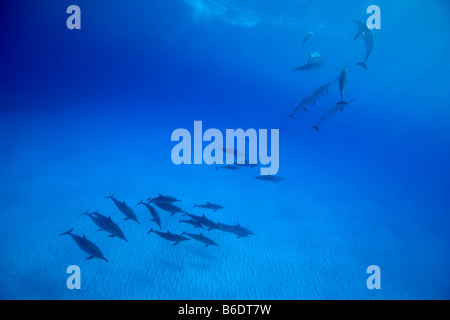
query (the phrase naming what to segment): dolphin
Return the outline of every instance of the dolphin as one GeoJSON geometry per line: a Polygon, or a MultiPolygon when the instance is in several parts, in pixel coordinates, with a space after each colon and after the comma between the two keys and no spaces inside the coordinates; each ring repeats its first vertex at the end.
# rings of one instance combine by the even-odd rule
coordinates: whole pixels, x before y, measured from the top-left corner
{"type": "Polygon", "coordinates": [[[149,234],[153,232],[155,233],[162,238],[169,241],[174,242],[174,245],[176,245],[183,241],[190,240],[190,239],[185,237],[182,235],[173,234],[168,231],[165,233],[157,231],[152,230],[154,229],[149,229],[151,230],[146,234],[149,234]]]}
{"type": "Polygon", "coordinates": [[[115,199],[113,195],[105,197],[106,198],[108,198],[112,200],[116,206],[126,217],[124,220],[128,220],[129,219],[134,221],[140,224],[140,223],[137,218],[135,213],[134,212],[125,202],[126,201],[120,202],[119,200],[115,199]]]}
{"type": "Polygon", "coordinates": [[[349,104],[355,100],[355,98],[352,99],[348,101],[341,101],[324,113],[316,125],[310,126],[313,128],[318,132],[319,132],[319,127],[318,127],[321,122],[330,116],[340,111],[344,111],[345,107],[349,104]]]}
{"type": "Polygon", "coordinates": [[[182,201],[170,196],[164,196],[160,194],[157,195],[159,196],[155,198],[151,198],[151,197],[146,200],[147,201],[151,203],[151,202],[168,203],[170,203],[182,201]]]}
{"type": "Polygon", "coordinates": [[[308,32],[305,37],[302,43],[303,46],[308,40],[314,36],[314,33],[312,32],[308,32]]]}
{"type": "Polygon", "coordinates": [[[234,225],[229,225],[221,223],[219,223],[219,225],[222,231],[232,233],[238,236],[237,238],[245,237],[249,237],[251,235],[256,235],[256,234],[247,228],[240,226],[240,224],[234,225]]]}
{"type": "Polygon", "coordinates": [[[194,204],[194,208],[198,207],[200,208],[214,210],[214,212],[215,212],[220,209],[224,209],[225,208],[221,206],[216,204],[211,204],[210,202],[206,202],[208,203],[200,205],[194,204]]]}
{"type": "Polygon", "coordinates": [[[294,71],[303,71],[310,70],[318,68],[320,69],[321,66],[325,63],[321,57],[317,52],[314,51],[310,53],[310,56],[306,64],[302,66],[295,68],[294,71]]]}
{"type": "Polygon", "coordinates": [[[152,216],[153,219],[150,220],[153,221],[159,226],[160,230],[162,230],[161,225],[161,220],[159,215],[156,209],[149,204],[145,203],[142,201],[141,201],[136,205],[141,205],[141,204],[145,206],[149,211],[152,216]]]}
{"type": "Polygon", "coordinates": [[[320,92],[317,94],[313,94],[303,99],[292,113],[291,115],[287,115],[292,118],[301,108],[305,111],[307,111],[307,106],[311,104],[314,106],[315,106],[316,102],[317,99],[326,94],[324,93],[326,92],[320,92]]]}
{"type": "Polygon", "coordinates": [[[262,175],[255,177],[255,179],[277,183],[283,179],[283,178],[280,177],[275,175],[262,175]]]}
{"type": "Polygon", "coordinates": [[[189,219],[191,220],[180,220],[179,223],[186,223],[192,225],[194,229],[197,228],[202,228],[203,230],[203,227],[201,223],[193,219],[189,219]]]}
{"type": "Polygon", "coordinates": [[[366,56],[363,62],[356,63],[367,70],[368,70],[368,68],[366,64],[367,59],[369,58],[373,50],[374,45],[375,41],[375,36],[373,30],[372,30],[368,28],[366,23],[353,19],[352,19],[356,24],[358,27],[358,31],[354,38],[356,40],[361,34],[361,36],[364,41],[366,49],[366,56]]]}
{"type": "Polygon", "coordinates": [[[343,101],[343,97],[344,91],[347,81],[348,77],[347,73],[347,69],[348,68],[344,67],[340,74],[339,79],[339,85],[341,97],[341,102],[343,101]]]}
{"type": "Polygon", "coordinates": [[[333,80],[325,83],[315,90],[313,93],[314,96],[319,96],[324,93],[328,94],[329,92],[329,88],[337,81],[339,77],[338,77],[333,80]]]}
{"type": "Polygon", "coordinates": [[[292,113],[287,115],[289,117],[293,119],[296,112],[301,108],[305,111],[308,111],[307,106],[311,104],[315,106],[317,100],[324,95],[329,93],[329,88],[337,81],[339,77],[338,77],[331,81],[330,81],[322,85],[313,92],[311,96],[304,98],[292,113]]]}
{"type": "Polygon", "coordinates": [[[186,213],[185,215],[189,216],[190,217],[194,220],[198,222],[207,228],[207,232],[208,231],[215,229],[219,230],[220,228],[218,224],[209,219],[203,214],[204,215],[200,216],[195,215],[186,213]]]}
{"type": "Polygon", "coordinates": [[[59,235],[62,235],[60,236],[66,235],[70,235],[72,238],[80,248],[81,249],[89,255],[86,259],[89,260],[93,258],[96,258],[109,262],[104,256],[100,249],[93,243],[90,241],[86,239],[85,235],[83,235],[83,237],[78,236],[72,233],[73,229],[70,229],[70,230],[59,235]]]}
{"type": "Polygon", "coordinates": [[[164,203],[154,202],[154,204],[163,210],[171,213],[171,216],[177,213],[187,213],[184,211],[178,207],[170,203],[164,203]]]}
{"type": "Polygon", "coordinates": [[[216,166],[218,165],[215,166],[216,170],[221,169],[223,169],[232,170],[232,171],[240,169],[241,168],[235,165],[228,165],[216,166]]]}
{"type": "Polygon", "coordinates": [[[123,232],[117,224],[112,221],[111,217],[107,217],[95,211],[96,212],[90,213],[86,212],[82,213],[82,215],[86,215],[90,217],[93,222],[99,227],[99,231],[105,231],[111,234],[108,236],[112,238],[117,237],[124,240],[128,242],[123,233],[123,232]]]}
{"type": "Polygon", "coordinates": [[[211,239],[203,235],[202,233],[196,234],[189,233],[183,232],[182,235],[186,235],[190,237],[195,240],[196,240],[205,244],[205,247],[212,245],[218,246],[218,244],[216,243],[211,239]]]}

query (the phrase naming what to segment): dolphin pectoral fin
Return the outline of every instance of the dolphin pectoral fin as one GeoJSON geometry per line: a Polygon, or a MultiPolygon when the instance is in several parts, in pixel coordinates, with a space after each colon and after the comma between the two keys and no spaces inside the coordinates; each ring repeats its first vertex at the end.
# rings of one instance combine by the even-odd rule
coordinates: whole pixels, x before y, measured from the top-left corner
{"type": "Polygon", "coordinates": [[[174,246],[179,244],[179,242],[176,242],[173,244],[174,246]]]}
{"type": "Polygon", "coordinates": [[[367,65],[363,62],[360,62],[356,64],[362,67],[367,70],[368,70],[368,69],[367,65]]]}
{"type": "Polygon", "coordinates": [[[59,235],[61,236],[69,234],[73,231],[73,228],[71,228],[71,229],[59,235]]]}
{"type": "Polygon", "coordinates": [[[355,36],[354,39],[355,40],[362,34],[360,33],[362,32],[358,31],[355,36]]]}
{"type": "Polygon", "coordinates": [[[151,219],[151,221],[155,222],[155,219],[151,219]]]}
{"type": "Polygon", "coordinates": [[[108,235],[108,237],[112,238],[116,237],[113,235],[108,235]]]}
{"type": "Polygon", "coordinates": [[[314,128],[318,133],[319,131],[319,127],[316,125],[313,125],[310,127],[314,128]]]}
{"type": "Polygon", "coordinates": [[[208,247],[210,245],[208,244],[207,244],[203,247],[208,247]]]}
{"type": "Polygon", "coordinates": [[[103,229],[98,229],[98,231],[103,231],[103,229]]]}
{"type": "Polygon", "coordinates": [[[126,217],[128,218],[124,218],[123,220],[128,220],[130,218],[126,217]]]}
{"type": "Polygon", "coordinates": [[[90,256],[85,259],[88,260],[95,258],[92,256],[90,256]]]}

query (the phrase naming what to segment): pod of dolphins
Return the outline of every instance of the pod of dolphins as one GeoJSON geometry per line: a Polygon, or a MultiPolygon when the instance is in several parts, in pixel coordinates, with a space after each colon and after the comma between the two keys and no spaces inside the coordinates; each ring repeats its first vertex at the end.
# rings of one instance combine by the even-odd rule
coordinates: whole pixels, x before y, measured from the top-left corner
{"type": "MultiPolygon", "coordinates": [[[[172,216],[180,212],[191,219],[181,219],[179,222],[190,226],[194,229],[203,229],[207,231],[216,230],[233,234],[239,238],[253,236],[257,234],[239,224],[229,225],[219,222],[215,222],[207,218],[204,214],[200,216],[186,212],[173,203],[182,201],[173,197],[160,195],[140,201],[136,206],[145,205],[151,216],[151,221],[155,223],[161,231],[150,229],[147,234],[154,233],[163,239],[171,242],[175,245],[188,240],[195,240],[207,246],[218,246],[218,244],[202,233],[197,234],[185,232],[181,234],[174,234],[169,231],[162,232],[162,220],[154,205],[160,209],[167,212],[172,216]]],[[[342,112],[355,98],[344,100],[344,93],[348,77],[347,69],[345,66],[338,77],[321,85],[309,96],[302,100],[288,117],[295,119],[295,115],[300,109],[306,112],[310,105],[315,106],[317,100],[328,93],[331,86],[338,80],[340,93],[340,101],[324,113],[317,123],[311,126],[319,133],[319,125],[326,119],[335,113],[342,112]]],[[[105,231],[110,238],[118,238],[128,242],[121,228],[112,219],[95,211],[91,213],[85,211],[82,215],[89,217],[98,228],[98,231],[105,231]]],[[[101,250],[83,234],[82,237],[74,234],[72,229],[59,235],[69,235],[83,252],[88,255],[87,260],[96,258],[108,262],[101,250]]],[[[353,19],[358,29],[355,40],[359,37],[363,39],[366,50],[365,60],[356,64],[368,70],[366,63],[372,52],[376,36],[371,29],[367,27],[366,23],[353,19]]],[[[121,213],[126,217],[122,220],[131,220],[139,224],[140,223],[133,209],[127,205],[125,201],[120,201],[112,195],[104,198],[110,199],[121,213]]],[[[294,71],[303,71],[319,69],[326,63],[317,51],[312,51],[306,64],[294,69],[294,71]]],[[[221,169],[234,171],[245,167],[252,168],[259,165],[247,162],[243,164],[216,166],[216,170],[221,169]]],[[[193,208],[216,211],[226,209],[218,204],[207,202],[199,205],[195,204],[193,208]]],[[[277,183],[283,178],[273,175],[262,175],[255,177],[255,179],[277,183]]],[[[301,44],[304,45],[315,35],[309,31],[301,44]]],[[[239,152],[235,150],[222,149],[223,151],[238,156],[239,152]]]]}
{"type": "MultiPolygon", "coordinates": [[[[340,101],[324,113],[316,124],[311,126],[314,129],[319,133],[319,125],[326,119],[332,115],[340,111],[342,112],[355,98],[348,100],[349,101],[344,100],[344,93],[348,78],[347,67],[344,67],[341,72],[340,75],[333,80],[325,83],[318,88],[309,96],[303,99],[291,113],[286,115],[292,119],[295,119],[295,114],[301,109],[306,112],[309,105],[315,106],[317,100],[329,92],[329,89],[337,80],[339,84],[340,96],[340,101]]],[[[353,21],[357,26],[358,30],[354,38],[355,41],[358,37],[361,37],[365,45],[366,53],[365,60],[356,64],[368,70],[366,63],[373,50],[376,36],[373,31],[374,30],[368,28],[366,23],[353,19],[353,21]]],[[[321,57],[316,51],[312,51],[306,64],[302,66],[295,68],[294,71],[303,71],[315,69],[319,69],[325,63],[321,57]]],[[[312,32],[308,32],[303,41],[302,46],[314,35],[312,32]]]]}
{"type": "MultiPolygon", "coordinates": [[[[201,232],[197,234],[195,233],[184,232],[181,234],[173,234],[168,230],[162,233],[162,220],[157,210],[153,205],[167,212],[172,216],[177,213],[183,213],[183,216],[187,216],[191,219],[181,219],[178,223],[183,223],[190,226],[194,229],[203,229],[207,231],[218,230],[236,235],[237,238],[248,237],[256,234],[247,228],[243,227],[239,224],[233,225],[229,225],[208,219],[205,215],[196,215],[188,213],[184,211],[173,203],[182,201],[173,197],[159,194],[159,196],[140,201],[136,206],[144,205],[152,216],[150,220],[156,224],[161,231],[150,229],[147,234],[153,233],[175,245],[188,240],[196,240],[206,247],[211,246],[218,246],[218,244],[210,238],[206,236],[201,232]]],[[[114,222],[110,216],[106,217],[96,211],[91,213],[87,212],[80,214],[89,217],[99,230],[97,231],[105,231],[110,238],[118,238],[128,242],[124,234],[119,225],[114,222]]],[[[109,262],[105,257],[101,250],[83,234],[82,237],[74,234],[72,229],[59,235],[68,235],[73,239],[80,249],[88,255],[87,260],[94,258],[100,259],[109,262]]],[[[112,195],[104,198],[110,199],[119,211],[125,216],[123,220],[131,220],[140,224],[133,209],[127,205],[125,201],[120,201],[112,195]]],[[[207,202],[204,204],[194,205],[194,208],[199,208],[215,212],[226,208],[220,205],[207,202]]]]}

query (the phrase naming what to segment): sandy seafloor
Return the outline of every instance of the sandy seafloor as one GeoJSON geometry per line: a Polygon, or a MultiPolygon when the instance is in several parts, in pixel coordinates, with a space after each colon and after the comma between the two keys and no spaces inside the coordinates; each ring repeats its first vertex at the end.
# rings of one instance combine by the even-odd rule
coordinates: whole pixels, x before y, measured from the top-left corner
{"type": "MultiPolygon", "coordinates": [[[[114,142],[104,142],[109,133],[90,128],[87,120],[79,120],[85,125],[75,134],[60,135],[57,140],[52,139],[54,130],[71,132],[73,123],[55,124],[52,120],[34,135],[7,133],[8,125],[33,131],[26,118],[2,127],[5,151],[11,156],[2,160],[4,172],[1,188],[2,199],[1,250],[2,298],[53,299],[350,299],[448,298],[448,248],[445,225],[436,226],[435,221],[427,218],[427,212],[433,212],[434,218],[447,213],[434,210],[433,203],[405,191],[405,183],[386,176],[367,162],[358,162],[354,155],[341,155],[328,148],[337,167],[320,165],[320,153],[312,146],[303,148],[304,157],[290,163],[286,159],[296,153],[285,151],[280,174],[284,179],[277,184],[253,179],[258,173],[258,168],[245,168],[233,172],[206,166],[176,166],[168,161],[170,144],[158,144],[140,134],[140,125],[136,124],[135,139],[115,137],[114,142]],[[133,206],[140,200],[159,193],[173,195],[182,200],[179,207],[191,213],[207,215],[210,219],[232,224],[238,223],[253,230],[258,236],[238,239],[233,235],[216,230],[204,232],[220,245],[206,248],[196,241],[188,241],[175,246],[153,234],[146,235],[148,230],[155,227],[146,208],[133,206]],[[87,210],[96,210],[113,218],[122,228],[129,242],[109,238],[98,230],[91,220],[79,214],[87,210]],[[85,260],[86,256],[69,237],[57,236],[71,227],[75,234],[84,234],[102,249],[109,263],[99,260],[85,260]],[[142,225],[126,220],[109,199],[102,198],[112,193],[134,207],[142,225]],[[374,263],[382,269],[382,290],[371,291],[366,288],[366,268],[374,263]],[[65,269],[72,264],[80,265],[82,275],[82,290],[67,290],[65,269]],[[207,201],[221,204],[227,208],[214,213],[192,206],[207,201]],[[94,147],[85,148],[86,140],[94,147]]],[[[176,233],[193,230],[190,226],[178,223],[180,214],[171,217],[159,208],[163,229],[176,233]]],[[[294,150],[296,141],[285,139],[283,148],[294,150]]],[[[145,129],[149,136],[160,137],[155,128],[145,129]]]]}

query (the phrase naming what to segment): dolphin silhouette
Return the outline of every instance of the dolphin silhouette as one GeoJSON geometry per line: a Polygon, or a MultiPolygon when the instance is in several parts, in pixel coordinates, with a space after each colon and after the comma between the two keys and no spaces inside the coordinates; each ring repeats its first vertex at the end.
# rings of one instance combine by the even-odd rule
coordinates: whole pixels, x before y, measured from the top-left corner
{"type": "Polygon", "coordinates": [[[345,107],[349,104],[355,100],[355,98],[352,99],[348,101],[341,101],[324,113],[316,125],[310,126],[313,128],[318,132],[319,132],[319,124],[324,120],[334,114],[340,111],[344,111],[345,107]]]}
{"type": "Polygon", "coordinates": [[[202,233],[196,234],[189,233],[183,232],[182,235],[186,235],[190,237],[195,240],[196,240],[205,244],[205,247],[207,247],[211,245],[218,246],[218,244],[216,243],[211,239],[203,235],[202,233]]]}
{"type": "Polygon", "coordinates": [[[209,202],[208,202],[205,204],[200,205],[194,204],[194,208],[198,207],[200,208],[214,210],[214,212],[215,212],[220,209],[224,209],[224,207],[216,204],[213,204],[209,202]]]}
{"type": "Polygon", "coordinates": [[[146,203],[142,201],[141,201],[136,205],[144,205],[149,211],[152,216],[153,219],[150,220],[154,222],[159,226],[160,230],[162,230],[161,224],[161,220],[159,215],[156,209],[149,204],[146,203]]]}
{"type": "Polygon", "coordinates": [[[134,212],[125,202],[126,201],[121,202],[115,198],[114,197],[112,194],[111,196],[104,197],[110,199],[111,199],[118,209],[124,214],[126,218],[123,220],[127,220],[129,219],[134,221],[140,224],[140,223],[137,218],[135,213],[134,212]]]}
{"type": "Polygon", "coordinates": [[[83,237],[78,236],[72,233],[73,229],[71,229],[59,235],[62,235],[60,236],[66,235],[70,235],[75,242],[80,248],[81,249],[89,255],[86,259],[89,260],[93,258],[96,258],[109,262],[104,256],[100,249],[93,243],[90,241],[86,239],[85,235],[83,235],[83,237]]]}
{"type": "Polygon", "coordinates": [[[194,215],[192,214],[187,213],[183,215],[186,215],[190,217],[194,220],[198,222],[207,228],[207,232],[208,231],[215,229],[219,230],[220,229],[218,224],[207,218],[204,214],[201,216],[194,215]]]}
{"type": "Polygon", "coordinates": [[[314,36],[314,33],[312,32],[308,32],[304,38],[303,43],[302,41],[302,46],[305,45],[305,44],[308,40],[314,36]]]}
{"type": "Polygon", "coordinates": [[[283,178],[280,177],[275,175],[262,175],[255,177],[255,179],[259,180],[272,182],[277,183],[283,179],[283,178]]]}
{"type": "Polygon", "coordinates": [[[170,196],[164,196],[160,194],[158,194],[158,197],[154,198],[149,198],[145,201],[149,201],[150,203],[154,202],[165,203],[170,203],[182,201],[170,196]]]}
{"type": "Polygon", "coordinates": [[[294,71],[303,71],[315,69],[320,69],[321,66],[325,63],[321,57],[317,52],[313,51],[314,52],[311,52],[308,60],[306,64],[296,68],[292,70],[294,71]]]}
{"type": "Polygon", "coordinates": [[[151,230],[146,234],[155,233],[162,238],[169,241],[174,242],[174,245],[176,245],[183,241],[190,240],[190,239],[185,237],[182,235],[173,234],[168,231],[165,233],[157,231],[154,231],[153,229],[149,229],[151,230]]]}
{"type": "Polygon", "coordinates": [[[374,45],[375,41],[375,36],[373,30],[372,30],[368,28],[366,23],[353,19],[352,19],[356,24],[358,28],[358,31],[354,38],[355,41],[359,36],[361,36],[364,42],[366,49],[366,56],[363,62],[356,63],[367,70],[368,70],[368,68],[366,64],[367,59],[369,58],[373,50],[374,45]]]}
{"type": "Polygon", "coordinates": [[[348,68],[344,67],[339,77],[339,85],[341,97],[341,102],[343,101],[343,97],[344,91],[347,81],[348,78],[347,69],[348,68]]]}
{"type": "Polygon", "coordinates": [[[128,242],[119,226],[114,222],[112,221],[111,217],[107,217],[101,214],[96,211],[97,212],[90,213],[86,212],[82,213],[82,215],[86,215],[99,227],[99,231],[105,231],[111,234],[108,236],[112,238],[117,237],[124,240],[128,242]]]}

